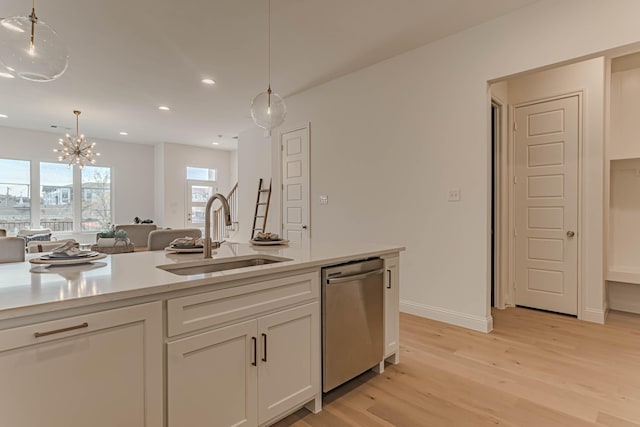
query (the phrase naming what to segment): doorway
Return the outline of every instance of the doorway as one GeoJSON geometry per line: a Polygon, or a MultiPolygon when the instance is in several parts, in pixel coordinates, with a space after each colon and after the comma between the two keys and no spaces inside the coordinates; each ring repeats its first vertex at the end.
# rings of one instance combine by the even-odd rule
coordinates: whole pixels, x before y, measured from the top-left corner
{"type": "Polygon", "coordinates": [[[498,186],[499,180],[498,174],[499,166],[499,158],[498,154],[500,145],[500,118],[502,106],[494,99],[492,99],[491,106],[491,202],[491,247],[490,278],[491,287],[490,294],[490,307],[496,307],[496,295],[498,288],[497,283],[497,274],[499,258],[497,252],[498,244],[498,220],[499,198],[499,190],[498,186]]]}

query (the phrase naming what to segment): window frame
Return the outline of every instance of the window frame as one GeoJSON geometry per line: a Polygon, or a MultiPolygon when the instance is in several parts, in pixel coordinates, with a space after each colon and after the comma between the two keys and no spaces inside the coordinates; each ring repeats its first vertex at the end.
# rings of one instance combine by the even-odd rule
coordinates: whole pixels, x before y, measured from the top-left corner
{"type": "MultiPolygon", "coordinates": [[[[30,228],[40,228],[41,220],[41,180],[40,171],[41,163],[64,164],[51,159],[31,159],[0,156],[0,159],[5,160],[25,161],[29,162],[30,174],[30,178],[29,183],[31,195],[30,218],[30,228]],[[33,194],[35,190],[38,194],[33,194]]],[[[53,234],[95,234],[95,231],[82,231],[82,172],[79,167],[72,166],[73,171],[72,175],[73,179],[72,189],[73,195],[72,211],[73,217],[73,230],[54,231],[53,234]]],[[[86,165],[97,167],[108,168],[110,176],[109,188],[110,198],[110,215],[111,224],[114,220],[114,207],[115,203],[114,190],[114,167],[108,165],[86,165]]]]}

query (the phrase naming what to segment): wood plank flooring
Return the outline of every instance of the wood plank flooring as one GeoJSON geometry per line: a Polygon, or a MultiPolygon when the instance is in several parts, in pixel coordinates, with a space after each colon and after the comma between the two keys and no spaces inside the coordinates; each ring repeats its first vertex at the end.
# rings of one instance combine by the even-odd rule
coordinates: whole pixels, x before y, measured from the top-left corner
{"type": "Polygon", "coordinates": [[[583,322],[570,317],[519,308],[493,311],[494,332],[484,334],[401,313],[401,364],[387,366],[383,376],[368,372],[326,395],[322,412],[315,415],[301,409],[275,425],[278,427],[327,427],[360,426],[375,427],[499,426],[571,427],[575,426],[640,427],[640,315],[610,311],[606,326],[583,322]]]}

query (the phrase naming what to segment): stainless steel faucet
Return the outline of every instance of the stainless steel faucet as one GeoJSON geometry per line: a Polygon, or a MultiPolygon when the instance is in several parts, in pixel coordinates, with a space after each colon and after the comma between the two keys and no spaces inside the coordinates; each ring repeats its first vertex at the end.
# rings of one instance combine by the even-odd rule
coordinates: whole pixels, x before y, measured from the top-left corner
{"type": "Polygon", "coordinates": [[[209,198],[206,205],[205,212],[205,228],[204,251],[204,258],[212,258],[212,253],[211,230],[212,227],[211,222],[211,210],[213,202],[217,199],[222,203],[223,210],[225,218],[225,225],[230,226],[232,225],[230,209],[227,199],[221,193],[216,193],[209,198]]]}

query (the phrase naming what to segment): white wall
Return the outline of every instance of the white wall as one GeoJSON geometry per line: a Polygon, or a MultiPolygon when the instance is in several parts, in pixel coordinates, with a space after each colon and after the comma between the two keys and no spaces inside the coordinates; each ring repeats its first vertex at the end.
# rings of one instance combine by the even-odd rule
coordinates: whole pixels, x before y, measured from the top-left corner
{"type": "Polygon", "coordinates": [[[582,94],[582,131],[580,172],[581,178],[581,205],[580,209],[581,225],[579,236],[581,259],[579,263],[581,288],[581,300],[578,305],[579,318],[603,323],[605,315],[604,305],[605,301],[603,260],[604,252],[603,234],[604,230],[604,196],[603,192],[604,174],[604,104],[605,82],[605,61],[603,57],[593,59],[551,69],[508,80],[509,103],[513,105],[578,92],[582,94]]]}
{"type": "Polygon", "coordinates": [[[165,224],[165,217],[164,219],[165,212],[165,182],[164,175],[165,153],[163,144],[156,144],[154,147],[154,192],[155,198],[154,210],[155,214],[154,219],[157,224],[165,224]]]}
{"type": "MultiPolygon", "coordinates": [[[[112,168],[113,204],[114,209],[113,218],[113,223],[131,223],[134,217],[153,218],[154,202],[153,184],[154,170],[154,151],[151,145],[134,144],[89,138],[97,143],[96,150],[102,154],[96,161],[96,166],[107,166],[112,168]]],[[[57,155],[52,150],[58,147],[57,142],[61,135],[56,133],[41,132],[4,127],[0,127],[0,157],[5,158],[37,161],[58,162],[57,155]]]]}
{"type": "Polygon", "coordinates": [[[237,150],[234,150],[229,152],[230,171],[229,178],[229,182],[232,186],[236,183],[238,182],[238,154],[237,150]]]}
{"type": "MultiPolygon", "coordinates": [[[[251,237],[251,233],[259,180],[261,178],[265,180],[263,186],[267,186],[272,174],[271,159],[272,146],[270,137],[266,136],[264,130],[256,126],[239,134],[237,155],[238,159],[238,178],[239,194],[238,205],[239,213],[238,218],[240,227],[231,240],[238,242],[247,242],[251,237]]],[[[278,232],[277,221],[277,207],[272,203],[267,217],[268,221],[267,226],[267,231],[278,232]]]]}
{"type": "Polygon", "coordinates": [[[157,165],[156,175],[161,181],[155,187],[156,194],[164,194],[164,203],[158,207],[162,210],[156,212],[158,218],[162,218],[162,221],[156,221],[161,227],[184,228],[187,210],[186,205],[187,190],[186,179],[186,166],[217,169],[217,176],[216,191],[226,195],[234,183],[230,183],[230,151],[213,149],[170,143],[161,143],[156,148],[155,158],[163,162],[157,165]]]}
{"type": "Polygon", "coordinates": [[[395,242],[407,245],[407,252],[402,255],[402,310],[482,330],[490,330],[492,321],[489,309],[489,184],[489,163],[487,82],[528,70],[588,55],[640,40],[637,18],[640,14],[640,2],[633,0],[547,0],[288,98],[288,123],[311,122],[311,198],[313,237],[333,240],[342,238],[368,241],[395,242]],[[461,202],[447,202],[447,189],[461,187],[461,202]],[[329,205],[319,206],[319,194],[329,194],[329,205]]]}

